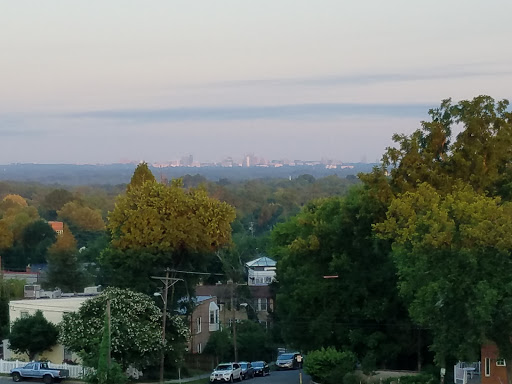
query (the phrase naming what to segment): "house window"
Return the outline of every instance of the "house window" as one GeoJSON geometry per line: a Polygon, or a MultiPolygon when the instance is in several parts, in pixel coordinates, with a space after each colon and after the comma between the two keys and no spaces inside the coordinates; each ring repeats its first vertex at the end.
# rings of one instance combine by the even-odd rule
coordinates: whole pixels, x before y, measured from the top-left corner
{"type": "Polygon", "coordinates": [[[72,354],[71,350],[70,350],[66,347],[64,347],[64,359],[62,359],[66,362],[68,362],[72,361],[72,354]]]}
{"type": "Polygon", "coordinates": [[[485,358],[485,363],[484,361],[485,366],[484,371],[485,369],[485,376],[488,377],[490,376],[491,366],[490,362],[490,358],[485,358]]]}
{"type": "Polygon", "coordinates": [[[267,298],[261,298],[257,300],[259,301],[258,302],[257,307],[258,311],[267,311],[267,298]]]}
{"type": "Polygon", "coordinates": [[[28,311],[21,311],[20,316],[22,319],[25,318],[29,317],[29,315],[28,311]]]}
{"type": "Polygon", "coordinates": [[[201,317],[198,317],[196,320],[196,332],[197,334],[201,333],[201,317]]]}
{"type": "Polygon", "coordinates": [[[210,311],[210,324],[214,324],[215,322],[215,311],[210,311]]]}
{"type": "Polygon", "coordinates": [[[202,343],[198,343],[196,347],[196,351],[198,354],[202,353],[202,343]]]}
{"type": "Polygon", "coordinates": [[[506,366],[506,364],[505,359],[497,359],[496,362],[496,366],[506,366]]]}
{"type": "Polygon", "coordinates": [[[272,278],[270,276],[266,276],[268,277],[265,277],[265,283],[270,283],[272,282],[272,278]]]}

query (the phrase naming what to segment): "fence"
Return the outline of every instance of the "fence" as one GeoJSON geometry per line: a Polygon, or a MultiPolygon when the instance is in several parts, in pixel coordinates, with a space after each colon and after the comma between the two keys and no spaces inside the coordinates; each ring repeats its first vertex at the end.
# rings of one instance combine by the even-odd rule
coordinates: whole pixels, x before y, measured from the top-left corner
{"type": "Polygon", "coordinates": [[[215,357],[207,354],[185,354],[185,363],[188,368],[197,369],[205,371],[209,371],[213,369],[216,365],[215,357]]]}
{"type": "MultiPolygon", "coordinates": [[[[82,378],[85,372],[85,368],[80,365],[59,364],[49,363],[48,364],[50,368],[63,369],[67,369],[69,372],[71,378],[82,378]]],[[[17,361],[9,361],[0,359],[0,373],[10,373],[11,369],[25,366],[28,362],[21,361],[15,360],[17,361]]]]}

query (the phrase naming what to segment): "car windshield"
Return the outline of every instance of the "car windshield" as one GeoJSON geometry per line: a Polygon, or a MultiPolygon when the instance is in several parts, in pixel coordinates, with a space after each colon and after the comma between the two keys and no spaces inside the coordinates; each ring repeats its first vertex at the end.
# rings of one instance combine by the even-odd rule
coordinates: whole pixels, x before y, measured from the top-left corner
{"type": "Polygon", "coordinates": [[[279,360],[286,360],[293,359],[294,355],[295,354],[283,354],[278,357],[279,360]]]}
{"type": "Polygon", "coordinates": [[[254,362],[252,363],[253,367],[262,367],[264,366],[263,362],[254,362]]]}
{"type": "Polygon", "coordinates": [[[231,370],[232,369],[231,365],[226,364],[222,364],[222,365],[217,366],[216,370],[221,371],[227,370],[231,370]]]}

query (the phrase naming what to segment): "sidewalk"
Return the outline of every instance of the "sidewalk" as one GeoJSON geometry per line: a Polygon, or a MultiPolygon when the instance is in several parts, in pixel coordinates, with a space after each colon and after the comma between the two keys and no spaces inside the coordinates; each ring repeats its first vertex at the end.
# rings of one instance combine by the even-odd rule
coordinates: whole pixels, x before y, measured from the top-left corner
{"type": "MultiPolygon", "coordinates": [[[[180,383],[186,383],[202,379],[208,379],[210,375],[209,373],[205,374],[204,374],[196,376],[179,379],[165,380],[165,383],[171,384],[180,383]]],[[[84,382],[82,381],[73,381],[67,380],[63,383],[70,384],[84,384],[84,382]]],[[[142,384],[158,384],[158,381],[154,381],[149,383],[141,382],[135,382],[133,383],[142,384]]]]}

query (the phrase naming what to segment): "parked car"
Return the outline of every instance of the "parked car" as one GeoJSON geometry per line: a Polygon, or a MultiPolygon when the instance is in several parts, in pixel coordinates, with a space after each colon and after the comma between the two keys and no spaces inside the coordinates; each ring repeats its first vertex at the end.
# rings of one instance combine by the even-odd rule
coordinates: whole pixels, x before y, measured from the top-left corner
{"type": "Polygon", "coordinates": [[[236,363],[221,363],[213,371],[210,376],[210,383],[219,382],[232,382],[236,380],[242,381],[242,372],[240,364],[236,363]]]}
{"type": "Polygon", "coordinates": [[[296,369],[300,366],[299,365],[297,361],[297,356],[301,355],[300,354],[299,352],[292,352],[290,353],[284,353],[278,356],[276,363],[277,370],[278,369],[296,369]]]}
{"type": "Polygon", "coordinates": [[[53,369],[49,367],[47,362],[31,362],[22,367],[15,368],[10,371],[10,375],[11,375],[14,382],[20,382],[25,379],[29,378],[42,379],[45,384],[49,384],[60,381],[69,377],[69,370],[63,369],[53,369]]]}
{"type": "Polygon", "coordinates": [[[252,368],[253,366],[254,376],[263,376],[270,375],[270,368],[268,364],[264,361],[254,361],[256,362],[251,362],[252,368]]]}
{"type": "Polygon", "coordinates": [[[254,370],[252,364],[248,362],[239,362],[242,372],[242,379],[245,379],[254,378],[254,370]]]}

